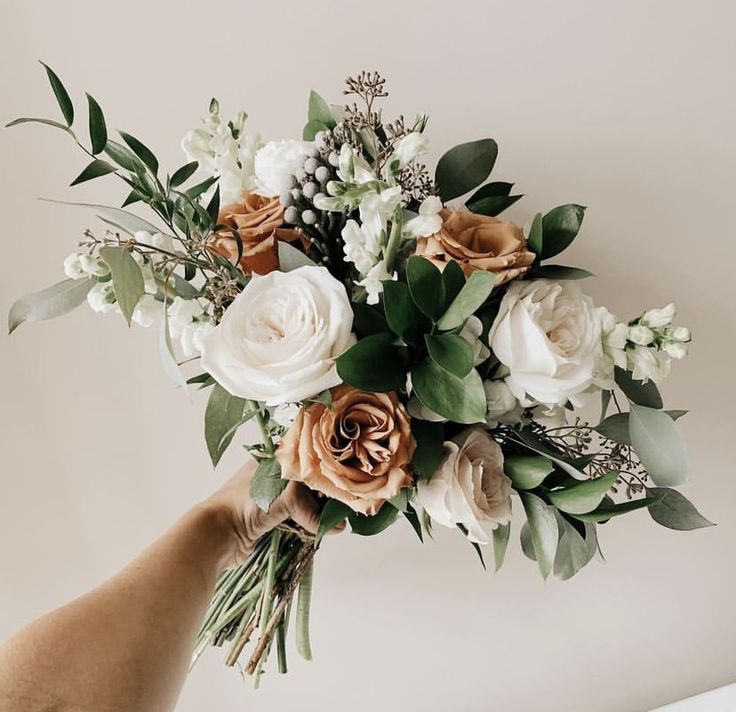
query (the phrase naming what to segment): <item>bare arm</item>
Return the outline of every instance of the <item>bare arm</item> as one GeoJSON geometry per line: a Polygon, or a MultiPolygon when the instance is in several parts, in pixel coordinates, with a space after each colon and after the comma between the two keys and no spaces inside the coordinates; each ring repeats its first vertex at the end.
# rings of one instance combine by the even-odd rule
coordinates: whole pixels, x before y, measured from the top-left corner
{"type": "Polygon", "coordinates": [[[260,536],[290,516],[313,532],[318,520],[317,507],[308,492],[292,483],[266,515],[248,499],[248,485],[254,467],[250,463],[219,491],[182,517],[174,526],[115,577],[93,591],[29,624],[0,647],[0,712],[162,712],[173,709],[185,678],[195,637],[214,589],[218,572],[244,560],[260,536]]]}

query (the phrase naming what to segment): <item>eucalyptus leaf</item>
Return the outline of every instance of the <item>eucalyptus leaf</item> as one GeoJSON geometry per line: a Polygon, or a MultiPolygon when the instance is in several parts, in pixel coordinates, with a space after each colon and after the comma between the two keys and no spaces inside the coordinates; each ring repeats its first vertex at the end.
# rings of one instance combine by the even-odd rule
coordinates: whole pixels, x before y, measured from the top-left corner
{"type": "Polygon", "coordinates": [[[317,120],[307,121],[302,132],[302,139],[306,141],[313,141],[318,133],[328,129],[327,125],[317,120]]]}
{"type": "Polygon", "coordinates": [[[189,394],[187,386],[188,382],[176,360],[171,339],[169,327],[168,312],[162,304],[163,316],[159,338],[159,353],[162,367],[165,373],[176,386],[182,388],[185,394],[189,394]]]}
{"type": "Polygon", "coordinates": [[[587,475],[583,472],[574,464],[562,458],[562,454],[554,449],[528,428],[524,428],[515,433],[520,440],[519,444],[534,452],[547,458],[553,462],[562,470],[572,477],[578,480],[588,480],[587,475]]]}
{"type": "Polygon", "coordinates": [[[629,430],[631,443],[639,459],[654,483],[659,486],[676,486],[684,483],[688,476],[688,458],[686,446],[672,418],[667,414],[660,410],[632,404],[629,419],[629,430]]]}
{"type": "Polygon", "coordinates": [[[715,525],[704,517],[686,497],[676,490],[664,487],[649,489],[647,494],[652,500],[649,505],[649,513],[653,520],[661,525],[674,530],[687,531],[708,527],[715,525]]]}
{"type": "Polygon", "coordinates": [[[538,487],[554,469],[554,465],[548,458],[537,455],[518,455],[513,454],[504,456],[504,471],[511,479],[515,489],[520,490],[529,490],[538,487]]]}
{"type": "Polygon", "coordinates": [[[571,515],[580,521],[596,523],[604,522],[614,517],[649,506],[651,499],[646,497],[640,499],[632,500],[616,504],[605,503],[601,506],[591,512],[571,515]]]}
{"type": "Polygon", "coordinates": [[[162,231],[152,224],[140,218],[134,214],[122,209],[108,206],[93,204],[68,202],[42,199],[48,202],[64,205],[89,208],[95,211],[99,217],[109,224],[113,225],[132,236],[135,232],[144,231],[154,234],[162,231]]]}
{"type": "Polygon", "coordinates": [[[89,164],[85,168],[72,182],[70,185],[74,186],[93,179],[112,173],[116,171],[116,167],[105,161],[99,159],[95,159],[89,164]]]}
{"type": "Polygon", "coordinates": [[[318,546],[324,536],[347,519],[352,514],[353,510],[347,505],[335,499],[329,499],[323,508],[321,513],[314,546],[318,546]]]}
{"type": "Polygon", "coordinates": [[[333,128],[337,125],[329,105],[316,91],[312,90],[309,97],[308,114],[308,122],[315,121],[321,123],[327,128],[333,128]]]}
{"type": "Polygon", "coordinates": [[[616,383],[629,400],[630,402],[651,408],[658,409],[663,408],[663,402],[657,387],[654,382],[650,380],[646,383],[634,379],[631,373],[619,367],[615,367],[615,379],[616,383]]]}
{"type": "Polygon", "coordinates": [[[443,282],[440,270],[429,260],[420,256],[411,256],[407,262],[406,267],[406,277],[411,296],[418,309],[426,316],[432,319],[436,318],[443,303],[443,282]]]}
{"type": "Polygon", "coordinates": [[[440,367],[427,357],[412,372],[412,384],[416,395],[425,406],[441,416],[457,423],[470,424],[484,422],[487,404],[482,380],[476,369],[472,369],[463,379],[458,377],[440,367]]]}
{"type": "Polygon", "coordinates": [[[411,418],[411,429],[416,445],[412,460],[413,467],[422,479],[431,480],[444,456],[444,423],[427,421],[416,418],[411,418]]]}
{"type": "Polygon", "coordinates": [[[526,514],[531,542],[535,557],[542,575],[545,580],[553,569],[558,540],[558,526],[553,509],[540,498],[528,492],[519,493],[526,514]]]}
{"type": "Polygon", "coordinates": [[[383,531],[397,519],[399,511],[388,503],[385,503],[375,515],[367,516],[356,512],[352,512],[349,517],[350,526],[353,533],[363,536],[371,536],[379,533],[383,531]]]}
{"type": "Polygon", "coordinates": [[[435,181],[441,199],[446,202],[462,195],[476,187],[486,179],[494,166],[498,151],[497,143],[491,139],[484,139],[476,141],[465,143],[452,148],[441,157],[437,165],[435,176],[435,181]]]}
{"type": "Polygon", "coordinates": [[[554,565],[554,575],[561,580],[568,580],[590,562],[595,551],[591,551],[589,544],[573,525],[560,515],[556,514],[560,535],[554,565]]]}
{"type": "Polygon", "coordinates": [[[246,406],[246,400],[232,395],[216,382],[210,393],[204,416],[205,440],[212,463],[216,466],[235,435],[232,427],[241,422],[246,406]]]}
{"type": "Polygon", "coordinates": [[[50,83],[64,118],[68,126],[73,125],[74,113],[74,108],[68,93],[60,79],[52,69],[44,63],[40,62],[46,71],[50,83]]]}
{"type": "Polygon", "coordinates": [[[96,155],[103,151],[107,143],[107,130],[103,112],[94,97],[87,93],[86,95],[88,103],[89,125],[89,131],[91,143],[91,152],[96,155]]]}
{"type": "Polygon", "coordinates": [[[67,279],[43,290],[23,296],[13,304],[8,316],[8,329],[10,334],[21,324],[28,321],[39,321],[58,317],[70,312],[83,303],[88,293],[97,281],[92,278],[86,278],[77,280],[67,279]]]}
{"type": "Polygon", "coordinates": [[[437,327],[442,330],[450,330],[460,327],[485,301],[492,291],[497,277],[489,272],[481,270],[474,270],[459,293],[437,323],[437,327]]]}
{"type": "Polygon", "coordinates": [[[599,507],[605,496],[618,479],[618,472],[612,471],[597,478],[577,483],[569,487],[550,491],[547,495],[550,503],[562,511],[572,514],[583,514],[594,510],[599,507]]]}
{"type": "Polygon", "coordinates": [[[99,255],[110,269],[115,296],[122,313],[129,325],[138,302],[145,292],[143,275],[139,266],[132,256],[128,248],[124,246],[105,246],[100,248],[99,255]]]}
{"type": "Polygon", "coordinates": [[[492,535],[494,555],[495,571],[499,571],[503,564],[508,546],[511,528],[511,523],[503,525],[499,525],[493,530],[492,535]]]}
{"type": "MultiPolygon", "coordinates": [[[[602,436],[613,441],[627,445],[631,445],[629,426],[629,413],[615,413],[603,420],[595,429],[602,436]]],[[[675,421],[687,413],[687,411],[669,410],[664,412],[675,421]]]]}
{"type": "Polygon", "coordinates": [[[570,245],[577,235],[581,226],[586,208],[580,205],[570,204],[556,207],[545,215],[543,219],[543,242],[540,259],[548,259],[560,253],[570,245]]]}
{"type": "Polygon", "coordinates": [[[474,366],[474,355],[470,344],[461,336],[454,334],[435,335],[427,334],[425,340],[429,356],[436,365],[460,378],[464,378],[474,366]]]}
{"type": "Polygon", "coordinates": [[[314,262],[303,252],[287,242],[279,240],[277,245],[278,249],[279,267],[280,271],[287,272],[297,269],[304,266],[316,266],[314,262]]]}
{"type": "Polygon", "coordinates": [[[251,498],[262,511],[268,512],[273,502],[283,491],[287,487],[288,482],[282,478],[282,474],[280,465],[274,457],[268,457],[260,460],[257,467],[250,484],[250,494],[251,498]]]}
{"type": "Polygon", "coordinates": [[[406,373],[400,361],[396,350],[393,345],[391,335],[387,333],[379,333],[360,340],[347,351],[336,359],[337,371],[343,382],[365,391],[386,392],[393,391],[403,387],[406,382],[406,373]],[[380,368],[375,367],[380,363],[380,368]]]}

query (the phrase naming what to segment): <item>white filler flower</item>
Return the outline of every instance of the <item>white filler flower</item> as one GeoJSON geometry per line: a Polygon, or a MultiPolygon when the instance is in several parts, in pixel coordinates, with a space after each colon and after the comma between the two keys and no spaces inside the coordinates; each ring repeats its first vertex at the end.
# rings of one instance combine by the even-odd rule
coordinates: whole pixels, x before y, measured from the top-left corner
{"type": "Polygon", "coordinates": [[[562,405],[591,386],[601,354],[601,325],[592,299],[583,293],[573,281],[559,282],[540,279],[528,282],[520,280],[511,284],[501,302],[500,309],[489,334],[490,345],[496,356],[511,371],[506,381],[514,395],[525,405],[531,405],[530,400],[549,405],[562,405]]]}
{"type": "Polygon", "coordinates": [[[233,395],[274,405],[306,399],[341,383],[333,360],[355,342],[352,333],[353,315],[345,289],[324,267],[305,266],[286,273],[276,271],[264,276],[255,275],[227,310],[220,323],[205,342],[202,357],[202,367],[233,395]]]}

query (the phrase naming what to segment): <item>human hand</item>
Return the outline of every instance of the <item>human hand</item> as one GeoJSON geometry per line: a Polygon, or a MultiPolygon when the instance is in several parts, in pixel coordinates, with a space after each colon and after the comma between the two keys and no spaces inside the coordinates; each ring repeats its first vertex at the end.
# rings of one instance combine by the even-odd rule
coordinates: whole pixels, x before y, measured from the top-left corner
{"type": "Polygon", "coordinates": [[[257,465],[254,460],[250,460],[227,482],[201,505],[206,511],[214,511],[228,529],[232,545],[228,550],[224,567],[230,567],[243,563],[252,551],[255,544],[263,535],[288,519],[292,519],[297,524],[314,535],[317,530],[320,517],[320,507],[315,497],[307,487],[297,482],[290,482],[284,491],[272,504],[268,512],[261,510],[250,497],[250,483],[257,465]]]}

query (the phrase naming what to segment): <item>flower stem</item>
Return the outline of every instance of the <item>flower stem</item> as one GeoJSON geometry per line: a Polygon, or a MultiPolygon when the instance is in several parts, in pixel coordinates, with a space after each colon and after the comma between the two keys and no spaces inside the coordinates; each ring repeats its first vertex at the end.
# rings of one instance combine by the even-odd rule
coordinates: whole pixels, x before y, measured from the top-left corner
{"type": "Polygon", "coordinates": [[[400,207],[395,212],[392,218],[392,225],[391,230],[387,244],[384,250],[384,260],[386,272],[392,274],[394,263],[401,239],[403,224],[403,217],[400,207]]]}
{"type": "Polygon", "coordinates": [[[275,450],[275,446],[268,429],[264,415],[259,404],[255,401],[248,401],[249,406],[256,411],[255,418],[261,432],[264,449],[268,454],[272,455],[275,450]]]}

